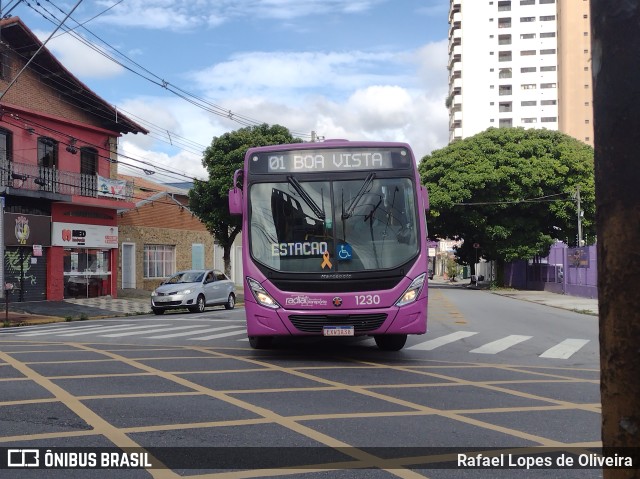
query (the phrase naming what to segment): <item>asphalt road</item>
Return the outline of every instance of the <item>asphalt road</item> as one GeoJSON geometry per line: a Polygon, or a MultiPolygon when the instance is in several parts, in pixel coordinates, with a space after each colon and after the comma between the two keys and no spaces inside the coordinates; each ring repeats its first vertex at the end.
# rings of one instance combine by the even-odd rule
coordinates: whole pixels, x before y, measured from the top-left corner
{"type": "MultiPolygon", "coordinates": [[[[15,468],[0,471],[0,477],[171,477],[221,478],[242,477],[305,477],[312,478],[373,477],[490,478],[497,477],[594,478],[602,476],[598,469],[529,469],[522,467],[478,469],[456,463],[457,455],[476,449],[504,454],[525,452],[524,447],[547,447],[569,454],[600,445],[600,414],[597,318],[476,291],[433,287],[430,291],[430,321],[427,335],[410,337],[405,349],[397,353],[381,352],[369,338],[304,339],[278,341],[272,350],[251,350],[243,332],[243,311],[208,310],[200,315],[181,313],[61,323],[0,331],[0,447],[43,448],[130,447],[151,453],[152,461],[171,469],[121,470],[51,469],[34,471],[15,468]]],[[[556,458],[547,450],[535,449],[546,459],[556,458]]]]}

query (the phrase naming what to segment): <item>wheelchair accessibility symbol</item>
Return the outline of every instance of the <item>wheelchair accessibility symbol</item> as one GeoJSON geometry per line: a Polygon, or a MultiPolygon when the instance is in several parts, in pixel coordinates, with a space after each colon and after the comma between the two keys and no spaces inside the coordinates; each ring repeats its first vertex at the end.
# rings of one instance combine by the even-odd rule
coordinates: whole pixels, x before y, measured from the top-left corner
{"type": "Polygon", "coordinates": [[[339,261],[350,261],[352,258],[352,247],[350,244],[346,243],[339,243],[336,255],[339,261]]]}

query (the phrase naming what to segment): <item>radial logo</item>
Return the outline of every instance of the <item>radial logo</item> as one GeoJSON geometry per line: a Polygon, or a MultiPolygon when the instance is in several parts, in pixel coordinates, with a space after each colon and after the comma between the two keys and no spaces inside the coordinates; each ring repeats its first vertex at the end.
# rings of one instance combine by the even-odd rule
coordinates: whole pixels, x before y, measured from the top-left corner
{"type": "Polygon", "coordinates": [[[341,307],[343,303],[343,301],[341,297],[334,297],[332,301],[332,304],[336,307],[341,307]]]}

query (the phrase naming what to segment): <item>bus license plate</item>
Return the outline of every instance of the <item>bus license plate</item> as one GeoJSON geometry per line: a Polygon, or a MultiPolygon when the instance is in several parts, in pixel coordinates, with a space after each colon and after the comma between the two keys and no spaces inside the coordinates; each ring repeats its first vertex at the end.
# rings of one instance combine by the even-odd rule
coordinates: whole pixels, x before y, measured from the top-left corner
{"type": "Polygon", "coordinates": [[[354,326],[323,326],[323,336],[354,336],[354,326]]]}

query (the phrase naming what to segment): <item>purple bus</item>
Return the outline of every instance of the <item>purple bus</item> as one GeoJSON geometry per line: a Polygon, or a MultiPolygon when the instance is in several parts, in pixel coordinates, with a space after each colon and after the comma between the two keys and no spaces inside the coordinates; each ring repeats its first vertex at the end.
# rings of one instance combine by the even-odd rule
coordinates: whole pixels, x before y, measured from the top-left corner
{"type": "Polygon", "coordinates": [[[330,140],[318,143],[302,143],[252,148],[246,152],[244,169],[235,172],[233,188],[229,192],[230,213],[243,215],[242,226],[244,294],[248,338],[253,349],[268,348],[275,336],[350,336],[371,335],[381,350],[398,351],[405,345],[408,334],[424,334],[427,326],[427,256],[425,211],[428,207],[428,192],[421,184],[412,150],[407,144],[382,142],[352,142],[344,140],[330,140]]]}

